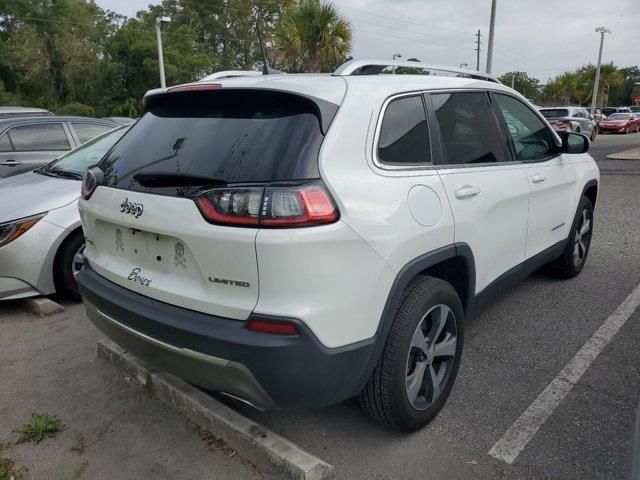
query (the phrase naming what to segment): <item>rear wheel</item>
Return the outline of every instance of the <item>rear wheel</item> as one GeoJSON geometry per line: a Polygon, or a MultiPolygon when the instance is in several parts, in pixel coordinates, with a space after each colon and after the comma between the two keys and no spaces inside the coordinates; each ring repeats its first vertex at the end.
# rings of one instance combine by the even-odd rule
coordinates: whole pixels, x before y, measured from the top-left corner
{"type": "Polygon", "coordinates": [[[591,134],[590,139],[592,142],[595,141],[598,131],[597,132],[597,127],[594,127],[591,134]]]}
{"type": "Polygon", "coordinates": [[[397,430],[410,431],[421,428],[434,418],[443,407],[453,387],[461,359],[464,335],[464,315],[460,299],[451,285],[441,280],[430,277],[424,277],[411,284],[396,315],[384,350],[372,376],[359,397],[359,402],[364,411],[378,423],[397,430]]]}
{"type": "Polygon", "coordinates": [[[53,272],[55,286],[57,292],[66,297],[77,300],[80,298],[76,277],[80,270],[83,264],[83,259],[82,254],[85,247],[85,242],[83,233],[80,229],[67,237],[58,250],[54,263],[53,272]]]}
{"type": "Polygon", "coordinates": [[[568,240],[561,256],[550,264],[551,270],[559,276],[566,278],[572,278],[578,275],[582,270],[586,261],[589,252],[593,229],[593,206],[590,199],[583,195],[580,201],[568,240]]]}

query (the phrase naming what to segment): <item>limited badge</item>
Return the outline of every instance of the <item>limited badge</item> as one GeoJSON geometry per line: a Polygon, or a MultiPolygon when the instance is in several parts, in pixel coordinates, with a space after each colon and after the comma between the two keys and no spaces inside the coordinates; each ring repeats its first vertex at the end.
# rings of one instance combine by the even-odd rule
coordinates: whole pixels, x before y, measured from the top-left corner
{"type": "Polygon", "coordinates": [[[122,233],[120,229],[116,229],[115,232],[115,241],[116,251],[124,251],[124,245],[122,235],[122,233]]]}
{"type": "Polygon", "coordinates": [[[176,242],[175,244],[174,267],[182,266],[186,270],[186,259],[185,255],[184,246],[182,242],[176,242]]]}

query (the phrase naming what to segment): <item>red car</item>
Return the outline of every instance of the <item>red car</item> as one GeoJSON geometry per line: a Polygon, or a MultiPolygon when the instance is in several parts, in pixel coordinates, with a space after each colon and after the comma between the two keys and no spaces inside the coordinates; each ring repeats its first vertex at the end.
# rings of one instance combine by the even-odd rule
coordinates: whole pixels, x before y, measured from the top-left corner
{"type": "Polygon", "coordinates": [[[623,133],[627,134],[631,132],[640,132],[640,119],[632,113],[613,113],[605,119],[600,122],[598,127],[599,129],[599,133],[623,133]]]}

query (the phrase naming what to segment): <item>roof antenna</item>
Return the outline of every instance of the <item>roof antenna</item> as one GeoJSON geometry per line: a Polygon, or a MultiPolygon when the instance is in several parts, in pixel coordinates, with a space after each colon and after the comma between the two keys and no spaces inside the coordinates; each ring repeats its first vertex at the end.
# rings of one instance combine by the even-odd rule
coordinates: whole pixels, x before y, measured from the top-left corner
{"type": "Polygon", "coordinates": [[[284,73],[275,69],[271,69],[269,66],[267,57],[266,53],[262,39],[260,29],[258,23],[258,19],[256,22],[256,30],[259,43],[263,59],[263,63],[262,72],[263,75],[272,74],[284,73]]]}

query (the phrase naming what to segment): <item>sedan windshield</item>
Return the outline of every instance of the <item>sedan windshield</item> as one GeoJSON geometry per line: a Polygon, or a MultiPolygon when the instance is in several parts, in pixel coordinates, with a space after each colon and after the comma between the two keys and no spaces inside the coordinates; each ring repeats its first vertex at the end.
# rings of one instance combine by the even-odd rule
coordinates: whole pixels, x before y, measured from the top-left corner
{"type": "Polygon", "coordinates": [[[610,115],[608,118],[608,120],[627,120],[633,117],[631,116],[633,115],[626,113],[617,113],[610,115]]]}
{"type": "Polygon", "coordinates": [[[126,132],[130,127],[129,125],[116,128],[87,142],[45,166],[42,170],[43,173],[50,173],[68,177],[82,177],[85,170],[99,162],[102,158],[111,148],[126,132]]]}
{"type": "Polygon", "coordinates": [[[548,119],[551,118],[559,118],[568,117],[570,112],[566,109],[542,109],[544,110],[540,110],[540,112],[544,117],[548,119]]]}

